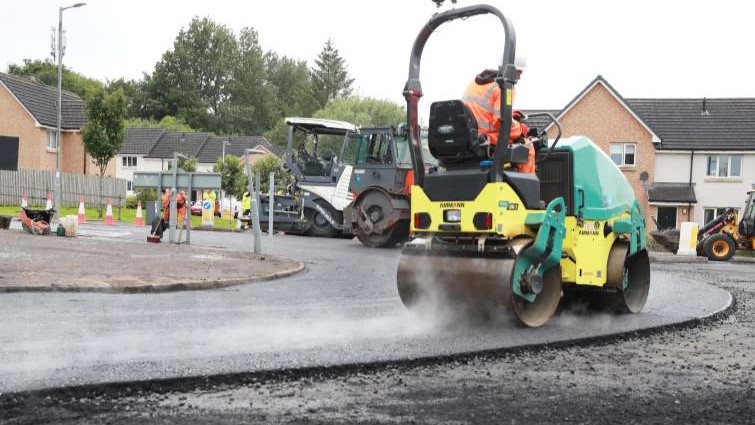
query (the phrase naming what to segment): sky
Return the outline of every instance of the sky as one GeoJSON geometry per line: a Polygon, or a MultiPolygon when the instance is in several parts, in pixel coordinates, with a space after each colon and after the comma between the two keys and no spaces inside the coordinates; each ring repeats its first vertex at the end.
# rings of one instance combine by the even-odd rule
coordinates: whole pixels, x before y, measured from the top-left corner
{"type": "MultiPolygon", "coordinates": [[[[488,0],[512,20],[517,36],[517,54],[527,57],[527,67],[517,88],[516,107],[524,109],[561,109],[600,74],[625,98],[678,98],[755,97],[755,55],[749,50],[755,37],[755,2],[726,0],[712,1],[535,0],[519,1],[488,0]]],[[[151,73],[165,51],[171,49],[179,29],[186,27],[194,16],[208,17],[238,33],[243,26],[257,29],[263,49],[313,63],[327,39],[331,38],[349,68],[358,95],[390,100],[403,104],[402,90],[407,77],[410,52],[417,33],[437,9],[432,0],[250,0],[246,1],[210,0],[86,0],[88,5],[64,11],[67,46],[64,63],[79,73],[99,79],[140,78],[143,73],[151,73]]],[[[466,86],[481,69],[497,66],[503,47],[503,31],[499,22],[489,15],[448,23],[436,30],[425,47],[420,75],[425,95],[421,104],[427,110],[431,101],[460,98],[466,86]]],[[[1,0],[4,18],[0,30],[0,71],[6,71],[9,63],[21,63],[24,58],[42,59],[50,57],[50,28],[57,27],[58,7],[76,3],[50,0],[1,0]]],[[[470,0],[458,0],[455,8],[478,3],[470,0]]],[[[454,6],[447,0],[440,11],[454,6]]]]}

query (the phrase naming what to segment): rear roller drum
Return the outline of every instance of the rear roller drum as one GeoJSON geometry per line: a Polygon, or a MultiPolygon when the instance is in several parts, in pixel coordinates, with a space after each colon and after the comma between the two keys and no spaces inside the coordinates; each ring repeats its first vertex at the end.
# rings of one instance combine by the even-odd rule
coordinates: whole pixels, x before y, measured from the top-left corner
{"type": "Polygon", "coordinates": [[[643,250],[629,257],[614,255],[619,248],[615,245],[609,256],[609,284],[617,289],[611,292],[603,292],[595,294],[596,306],[600,309],[605,309],[617,313],[639,313],[645,305],[649,293],[650,281],[650,270],[649,259],[647,251],[643,250]],[[613,282],[611,276],[616,276],[613,282]]]}

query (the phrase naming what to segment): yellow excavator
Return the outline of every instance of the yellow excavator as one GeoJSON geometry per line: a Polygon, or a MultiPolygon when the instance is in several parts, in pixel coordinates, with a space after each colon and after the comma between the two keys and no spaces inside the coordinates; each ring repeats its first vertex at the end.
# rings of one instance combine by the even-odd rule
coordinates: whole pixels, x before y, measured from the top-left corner
{"type": "Polygon", "coordinates": [[[397,288],[402,301],[408,308],[423,311],[423,306],[451,308],[487,317],[501,313],[513,315],[522,325],[533,327],[544,325],[556,311],[564,292],[568,291],[598,307],[617,312],[640,312],[649,293],[650,271],[646,246],[644,217],[630,185],[609,157],[586,137],[556,138],[552,144],[540,143],[536,175],[516,172],[515,164],[527,162],[528,149],[522,144],[506,144],[512,123],[512,90],[516,81],[514,64],[516,41],[513,25],[497,8],[487,5],[477,5],[450,10],[434,15],[421,30],[414,43],[410,58],[409,77],[404,89],[414,171],[410,210],[412,240],[403,248],[397,272],[397,288]],[[499,146],[491,154],[479,134],[476,119],[461,100],[434,102],[430,107],[428,148],[441,165],[439,171],[426,173],[422,162],[418,106],[423,93],[419,77],[421,56],[427,40],[438,27],[448,22],[486,14],[495,15],[503,25],[505,40],[503,56],[496,81],[501,90],[499,146]]]}

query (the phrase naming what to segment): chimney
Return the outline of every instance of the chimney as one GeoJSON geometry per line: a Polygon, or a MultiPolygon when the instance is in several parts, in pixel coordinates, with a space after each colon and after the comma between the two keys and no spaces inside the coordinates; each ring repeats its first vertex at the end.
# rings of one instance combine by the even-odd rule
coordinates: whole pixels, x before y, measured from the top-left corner
{"type": "Polygon", "coordinates": [[[702,104],[701,115],[705,116],[709,116],[710,114],[710,113],[707,106],[707,98],[704,97],[702,101],[702,104]]]}

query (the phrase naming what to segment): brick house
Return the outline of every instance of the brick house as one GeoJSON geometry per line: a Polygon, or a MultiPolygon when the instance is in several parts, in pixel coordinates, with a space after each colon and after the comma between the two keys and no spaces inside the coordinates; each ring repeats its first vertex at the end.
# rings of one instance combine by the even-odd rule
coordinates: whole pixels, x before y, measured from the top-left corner
{"type": "MultiPolygon", "coordinates": [[[[711,220],[727,207],[741,207],[746,191],[755,188],[755,99],[624,99],[603,77],[598,76],[560,111],[549,111],[558,117],[565,137],[573,135],[586,135],[614,160],[631,184],[647,218],[648,229],[679,227],[682,221],[694,221],[701,225],[711,220]]],[[[552,138],[555,134],[555,127],[551,125],[546,128],[552,138]]],[[[544,126],[544,121],[539,118],[531,124],[544,126]]]]}
{"type": "MultiPolygon", "coordinates": [[[[631,185],[646,217],[652,216],[647,194],[647,185],[654,179],[655,149],[660,139],[653,131],[631,108],[627,103],[602,77],[598,76],[557,114],[563,133],[562,137],[577,135],[586,135],[615,161],[631,185]]],[[[547,131],[551,137],[555,136],[555,129],[552,125],[547,131]]]]}
{"type": "MultiPolygon", "coordinates": [[[[0,168],[14,170],[19,168],[45,170],[52,170],[56,169],[57,143],[57,88],[38,82],[32,78],[21,77],[0,73],[0,168]]],[[[62,96],[61,151],[61,172],[93,175],[99,172],[85,152],[80,130],[86,122],[86,103],[74,93],[63,91],[62,96]]],[[[106,170],[106,175],[113,176],[115,169],[113,161],[106,170]]]]}

